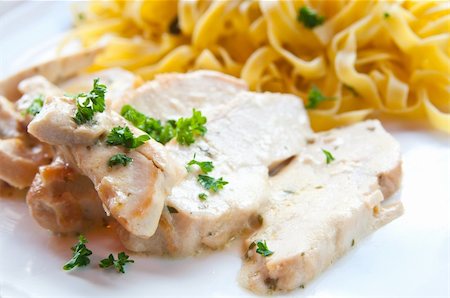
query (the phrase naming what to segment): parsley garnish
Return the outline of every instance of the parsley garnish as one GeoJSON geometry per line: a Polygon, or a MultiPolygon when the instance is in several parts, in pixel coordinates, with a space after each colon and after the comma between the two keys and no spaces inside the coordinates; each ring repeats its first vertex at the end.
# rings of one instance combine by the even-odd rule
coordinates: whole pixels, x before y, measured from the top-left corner
{"type": "Polygon", "coordinates": [[[119,154],[114,155],[109,159],[108,163],[109,167],[112,167],[120,164],[125,167],[126,166],[133,161],[133,159],[122,153],[117,153],[119,154]]]}
{"type": "Polygon", "coordinates": [[[383,12],[385,13],[383,15],[385,19],[389,18],[390,16],[391,15],[387,12],[383,12]]]}
{"type": "Polygon", "coordinates": [[[322,152],[325,154],[326,158],[326,163],[328,164],[335,160],[334,156],[328,151],[324,149],[322,149],[322,152]]]}
{"type": "Polygon", "coordinates": [[[176,124],[177,136],[176,138],[178,143],[182,145],[190,145],[195,142],[195,137],[202,136],[207,132],[207,128],[204,125],[207,121],[206,117],[202,116],[202,112],[193,109],[192,117],[188,118],[181,118],[177,120],[176,124]]]}
{"type": "Polygon", "coordinates": [[[208,197],[209,196],[205,193],[200,193],[198,196],[198,197],[201,201],[205,201],[208,197]]]}
{"type": "Polygon", "coordinates": [[[313,109],[317,107],[321,102],[328,100],[333,100],[336,98],[332,97],[328,97],[323,95],[320,90],[316,86],[312,86],[308,94],[308,103],[305,107],[307,108],[305,109],[313,109]]]}
{"type": "Polygon", "coordinates": [[[72,259],[67,262],[63,267],[64,270],[70,270],[76,267],[87,266],[90,262],[89,256],[92,254],[92,251],[86,248],[85,243],[87,243],[88,242],[85,236],[81,235],[80,234],[78,243],[71,248],[72,252],[73,250],[73,255],[72,259]]]}
{"type": "Polygon", "coordinates": [[[42,108],[44,103],[43,97],[44,96],[40,95],[32,101],[30,105],[26,110],[25,112],[30,115],[35,116],[40,112],[42,108]]]}
{"type": "Polygon", "coordinates": [[[176,132],[175,128],[176,124],[174,120],[167,121],[165,125],[162,125],[161,121],[154,119],[143,114],[139,112],[130,105],[123,106],[121,111],[121,115],[135,126],[148,134],[155,140],[160,143],[165,144],[175,137],[176,132]]]}
{"type": "Polygon", "coordinates": [[[105,109],[105,100],[106,86],[99,83],[99,78],[94,79],[93,88],[89,93],[81,93],[77,95],[75,99],[76,101],[77,110],[73,118],[75,122],[79,125],[86,123],[92,120],[95,113],[99,112],[103,112],[105,109]]]}
{"type": "Polygon", "coordinates": [[[218,179],[205,175],[199,175],[197,178],[197,180],[204,188],[208,190],[212,190],[213,192],[217,192],[222,189],[223,189],[224,185],[228,184],[228,182],[223,180],[222,176],[218,179]]]}
{"type": "Polygon", "coordinates": [[[100,261],[99,266],[99,267],[103,268],[107,268],[113,266],[114,266],[117,272],[125,273],[124,268],[124,266],[128,263],[134,263],[134,260],[129,259],[129,256],[124,253],[126,252],[119,252],[118,257],[117,261],[111,253],[107,258],[106,258],[100,261]]]}
{"type": "Polygon", "coordinates": [[[114,127],[108,135],[106,141],[108,145],[114,145],[116,146],[121,145],[129,149],[133,149],[138,147],[145,143],[145,142],[151,138],[147,135],[142,135],[136,138],[134,136],[130,129],[126,125],[125,127],[117,126],[119,127],[114,127]]]}
{"type": "Polygon", "coordinates": [[[267,257],[273,254],[274,252],[269,250],[265,240],[263,241],[259,241],[256,243],[257,247],[256,252],[257,253],[264,256],[265,257],[267,257]]]}
{"type": "Polygon", "coordinates": [[[210,161],[202,161],[204,162],[196,161],[195,158],[195,154],[193,158],[193,159],[187,163],[186,167],[188,171],[190,170],[191,166],[195,165],[199,166],[202,172],[206,174],[210,172],[214,169],[214,166],[212,162],[210,161]]]}
{"type": "Polygon", "coordinates": [[[323,16],[318,15],[316,11],[312,9],[305,6],[301,7],[298,13],[297,20],[302,23],[306,28],[310,28],[310,29],[322,24],[325,21],[325,17],[323,16]]]}

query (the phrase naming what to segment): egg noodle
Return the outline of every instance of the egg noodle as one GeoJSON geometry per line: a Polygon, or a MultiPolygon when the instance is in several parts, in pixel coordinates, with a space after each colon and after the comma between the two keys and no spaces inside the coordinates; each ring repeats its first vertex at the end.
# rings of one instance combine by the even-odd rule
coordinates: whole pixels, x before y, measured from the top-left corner
{"type": "Polygon", "coordinates": [[[107,41],[107,47],[92,67],[92,71],[117,66],[131,70],[145,79],[151,79],[161,72],[185,72],[198,69],[215,70],[241,78],[247,82],[252,90],[294,93],[308,103],[308,93],[314,85],[325,96],[332,99],[321,102],[316,108],[308,110],[314,130],[322,130],[359,121],[373,114],[390,114],[400,118],[427,118],[434,127],[450,133],[450,43],[450,2],[430,1],[354,1],[332,0],[312,1],[204,1],[198,0],[162,1],[91,1],[86,8],[74,7],[76,28],[69,37],[79,39],[86,48],[107,41]],[[323,24],[310,28],[298,21],[299,9],[306,6],[325,18],[323,24]]]}

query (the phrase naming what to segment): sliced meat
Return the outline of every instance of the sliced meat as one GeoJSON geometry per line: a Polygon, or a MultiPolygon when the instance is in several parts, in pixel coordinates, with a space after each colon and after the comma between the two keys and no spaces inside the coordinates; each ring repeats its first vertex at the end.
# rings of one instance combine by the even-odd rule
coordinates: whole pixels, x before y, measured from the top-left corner
{"type": "Polygon", "coordinates": [[[21,94],[18,89],[19,83],[24,80],[33,76],[40,75],[48,79],[50,82],[55,83],[65,80],[78,73],[92,64],[95,58],[104,48],[99,47],[81,51],[70,55],[60,57],[34,66],[17,73],[0,81],[0,94],[11,100],[15,101],[20,98],[21,94]]]}
{"type": "Polygon", "coordinates": [[[40,167],[38,173],[35,177],[26,197],[27,203],[31,213],[38,223],[43,227],[57,233],[68,233],[81,232],[102,222],[106,217],[102,204],[92,183],[89,178],[80,174],[72,167],[64,161],[61,157],[57,156],[51,164],[40,167]]]}
{"type": "Polygon", "coordinates": [[[30,186],[36,173],[40,165],[48,164],[51,161],[53,153],[49,146],[42,144],[34,144],[20,138],[13,138],[0,140],[0,180],[4,181],[10,185],[21,189],[30,186]]]}
{"type": "Polygon", "coordinates": [[[0,139],[12,138],[17,137],[24,133],[25,131],[21,116],[15,109],[13,104],[4,97],[0,96],[0,139]]]}
{"type": "Polygon", "coordinates": [[[247,239],[245,244],[248,248],[240,276],[240,281],[243,286],[261,294],[289,291],[306,284],[335,261],[365,236],[402,214],[402,204],[398,202],[388,205],[381,202],[399,188],[401,177],[401,161],[398,143],[384,130],[378,121],[367,121],[349,127],[318,134],[315,138],[311,138],[309,143],[287,167],[271,179],[271,199],[266,211],[262,214],[263,222],[262,228],[247,239]],[[265,257],[255,252],[254,242],[266,241],[268,249],[274,252],[271,256],[265,257]],[[335,159],[328,164],[323,149],[329,151],[335,159]]]}
{"type": "Polygon", "coordinates": [[[58,86],[68,94],[77,94],[81,92],[88,92],[92,87],[93,80],[99,77],[100,82],[108,86],[105,98],[108,106],[117,101],[121,100],[142,83],[142,80],[134,74],[126,70],[119,68],[113,68],[89,74],[85,74],[77,76],[61,83],[58,86]]]}
{"type": "MultiPolygon", "coordinates": [[[[100,198],[108,211],[130,232],[141,237],[150,237],[156,230],[165,199],[169,191],[179,178],[180,174],[180,166],[170,159],[162,145],[152,140],[134,150],[127,152],[124,148],[115,146],[108,146],[104,139],[113,127],[129,125],[126,120],[113,112],[108,111],[96,115],[92,124],[77,126],[72,118],[76,109],[73,99],[65,97],[47,98],[42,110],[33,120],[28,127],[28,131],[41,141],[52,145],[56,145],[63,154],[65,159],[77,167],[81,174],[86,175],[93,183],[100,198]],[[133,159],[132,163],[125,167],[120,166],[112,168],[108,167],[108,160],[117,153],[125,153],[133,159]]],[[[131,128],[136,137],[143,134],[137,129],[131,128]]]]}
{"type": "Polygon", "coordinates": [[[259,211],[267,200],[269,172],[269,168],[295,154],[306,142],[306,137],[311,134],[307,117],[299,99],[295,96],[278,94],[248,92],[245,85],[233,78],[219,73],[202,71],[181,75],[165,75],[139,88],[135,98],[131,98],[126,102],[147,115],[162,119],[170,119],[190,115],[193,107],[200,110],[208,119],[206,136],[189,147],[179,145],[174,141],[167,143],[166,148],[172,157],[185,166],[196,154],[196,161],[213,161],[215,168],[209,175],[216,178],[222,177],[229,182],[222,190],[215,194],[211,193],[206,201],[199,200],[199,193],[208,193],[197,181],[198,172],[192,172],[172,190],[166,201],[168,207],[163,214],[156,235],[148,239],[143,239],[124,230],[119,233],[122,241],[127,248],[134,251],[183,256],[195,254],[206,247],[216,249],[226,244],[228,240],[247,228],[257,220],[259,211]]]}

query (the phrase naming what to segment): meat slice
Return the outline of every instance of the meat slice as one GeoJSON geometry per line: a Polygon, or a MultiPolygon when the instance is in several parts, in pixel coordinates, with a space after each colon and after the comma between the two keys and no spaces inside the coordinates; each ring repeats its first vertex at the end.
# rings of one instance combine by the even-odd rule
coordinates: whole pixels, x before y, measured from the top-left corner
{"type": "Polygon", "coordinates": [[[245,244],[248,248],[240,275],[240,282],[245,287],[262,294],[292,290],[306,284],[367,235],[402,214],[402,204],[398,201],[388,205],[382,201],[398,189],[401,178],[401,161],[398,143],[384,130],[378,121],[368,121],[351,126],[319,134],[315,137],[310,139],[309,143],[287,167],[271,179],[271,194],[270,203],[262,215],[263,227],[247,239],[245,244]],[[273,255],[265,257],[255,252],[254,242],[265,241],[269,250],[274,251],[273,255]],[[335,160],[327,164],[323,149],[331,153],[335,160]]]}
{"type": "Polygon", "coordinates": [[[102,222],[106,217],[102,204],[90,179],[77,171],[62,159],[58,155],[51,164],[40,167],[27,194],[26,199],[32,215],[41,226],[54,232],[61,233],[67,233],[80,232],[98,224],[102,222]]]}
{"type": "Polygon", "coordinates": [[[179,145],[173,141],[167,143],[165,147],[174,159],[185,166],[195,155],[198,161],[213,161],[215,168],[209,175],[216,178],[222,177],[229,182],[219,193],[210,193],[206,201],[199,200],[198,194],[207,192],[197,181],[198,171],[190,172],[185,179],[173,188],[166,200],[168,208],[164,210],[156,235],[148,239],[143,239],[124,230],[119,233],[122,241],[127,248],[134,251],[183,256],[195,254],[205,248],[217,249],[225,245],[230,239],[257,222],[259,211],[267,200],[269,172],[269,168],[294,155],[306,142],[306,137],[311,134],[307,117],[299,99],[295,96],[269,93],[255,93],[246,91],[246,86],[234,78],[213,72],[201,71],[182,75],[174,74],[160,76],[154,81],[144,85],[137,90],[136,96],[125,101],[147,115],[161,119],[170,119],[190,115],[193,107],[200,110],[208,119],[206,136],[189,147],[179,145]]]}
{"type": "MultiPolygon", "coordinates": [[[[92,181],[107,211],[111,213],[127,230],[141,237],[150,237],[155,232],[164,203],[165,198],[171,188],[179,177],[179,166],[170,159],[162,145],[152,140],[134,150],[127,152],[123,147],[110,146],[106,144],[105,137],[113,127],[129,125],[125,120],[114,112],[106,111],[95,116],[92,124],[78,125],[72,120],[76,109],[74,100],[66,97],[51,97],[46,99],[43,109],[33,120],[28,127],[29,132],[41,141],[56,146],[64,154],[64,159],[75,165],[80,172],[92,181]],[[121,166],[112,168],[108,167],[108,160],[117,153],[125,153],[134,160],[126,167],[121,166]]],[[[137,136],[142,135],[142,131],[132,128],[132,132],[137,136]]]]}
{"type": "Polygon", "coordinates": [[[29,143],[28,141],[21,138],[13,138],[0,140],[0,180],[4,181],[14,187],[21,189],[30,186],[37,171],[39,166],[50,162],[53,154],[51,149],[49,146],[42,144],[29,143]]]}

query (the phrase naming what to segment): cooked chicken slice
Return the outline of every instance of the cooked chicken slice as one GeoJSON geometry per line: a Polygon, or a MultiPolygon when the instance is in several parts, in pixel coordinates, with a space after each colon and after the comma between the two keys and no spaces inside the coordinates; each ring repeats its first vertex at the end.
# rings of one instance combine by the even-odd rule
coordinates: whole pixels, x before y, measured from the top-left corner
{"type": "Polygon", "coordinates": [[[13,103],[9,101],[4,97],[0,96],[0,139],[13,138],[19,136],[25,132],[23,123],[22,122],[21,116],[15,109],[13,103]]]}
{"type": "MultiPolygon", "coordinates": [[[[162,145],[152,140],[148,141],[138,148],[128,152],[121,147],[106,145],[105,137],[113,127],[130,125],[125,120],[114,112],[107,111],[95,115],[93,123],[79,126],[72,120],[76,109],[73,99],[63,97],[52,97],[46,99],[46,103],[41,111],[33,120],[28,127],[28,131],[42,142],[57,146],[64,154],[64,159],[77,167],[80,173],[90,178],[107,210],[130,232],[141,237],[149,237],[154,234],[164,205],[164,201],[169,191],[179,177],[179,165],[173,162],[162,145]],[[108,160],[117,153],[125,153],[134,160],[126,167],[120,166],[112,168],[108,167],[108,160]]],[[[130,127],[135,136],[143,135],[141,131],[130,127]]]]}
{"type": "Polygon", "coordinates": [[[156,76],[156,79],[145,84],[137,89],[135,93],[131,95],[113,103],[113,109],[117,111],[121,110],[122,106],[128,104],[132,106],[143,113],[155,118],[163,120],[176,119],[182,116],[189,116],[193,108],[198,109],[213,109],[226,104],[231,100],[233,95],[248,88],[242,80],[213,71],[198,71],[185,74],[164,74],[156,76]]]}
{"type": "Polygon", "coordinates": [[[206,201],[201,201],[198,196],[202,193],[208,193],[197,181],[198,171],[191,172],[179,185],[174,187],[166,202],[172,213],[164,211],[156,235],[148,239],[142,239],[124,231],[120,231],[121,240],[128,249],[135,251],[174,255],[192,255],[206,247],[216,249],[226,244],[228,240],[257,221],[259,211],[267,199],[268,190],[267,186],[269,167],[294,155],[306,142],[306,136],[311,133],[306,115],[297,97],[289,95],[247,92],[245,86],[239,81],[223,74],[202,71],[183,75],[165,75],[139,88],[137,94],[137,98],[130,98],[127,103],[135,107],[140,111],[153,117],[165,119],[189,116],[193,107],[203,112],[208,119],[206,136],[189,147],[178,145],[174,140],[166,144],[166,148],[179,163],[186,165],[196,154],[196,160],[214,162],[215,170],[207,175],[217,178],[221,177],[229,183],[217,193],[210,193],[206,201]],[[167,115],[163,110],[167,103],[167,115]]]}
{"type": "Polygon", "coordinates": [[[21,189],[30,186],[37,171],[39,166],[51,162],[52,152],[48,145],[30,143],[20,138],[13,138],[11,139],[6,139],[0,140],[0,180],[4,181],[10,185],[21,189]]]}
{"type": "Polygon", "coordinates": [[[398,189],[401,178],[401,161],[398,143],[384,130],[378,121],[367,121],[352,126],[319,134],[306,146],[290,164],[271,180],[271,201],[263,215],[263,227],[246,240],[246,247],[250,247],[246,254],[240,277],[242,285],[258,293],[265,294],[277,291],[289,291],[306,284],[335,261],[365,236],[401,215],[403,205],[399,202],[388,205],[381,202],[398,189]],[[256,253],[254,242],[266,241],[267,247],[273,254],[266,257],[256,253]],[[323,149],[331,153],[335,160],[327,164],[323,149]]]}
{"type": "Polygon", "coordinates": [[[113,68],[89,74],[85,74],[77,76],[61,83],[58,86],[68,94],[76,94],[89,91],[92,87],[92,83],[95,78],[99,78],[100,82],[108,87],[105,97],[108,106],[117,101],[119,101],[142,83],[142,80],[134,74],[126,70],[119,68],[113,68]]]}
{"type": "Polygon", "coordinates": [[[20,98],[21,94],[18,89],[19,83],[25,79],[38,75],[44,76],[46,78],[51,82],[56,83],[65,80],[91,65],[96,57],[104,48],[92,48],[69,55],[60,57],[40,64],[24,70],[17,73],[0,81],[0,94],[3,95],[9,99],[14,101],[20,98]]]}
{"type": "Polygon", "coordinates": [[[80,174],[60,157],[56,157],[51,164],[40,167],[26,198],[31,213],[38,223],[43,227],[57,233],[65,233],[80,232],[101,222],[106,216],[99,198],[93,184],[89,178],[80,174]]]}

